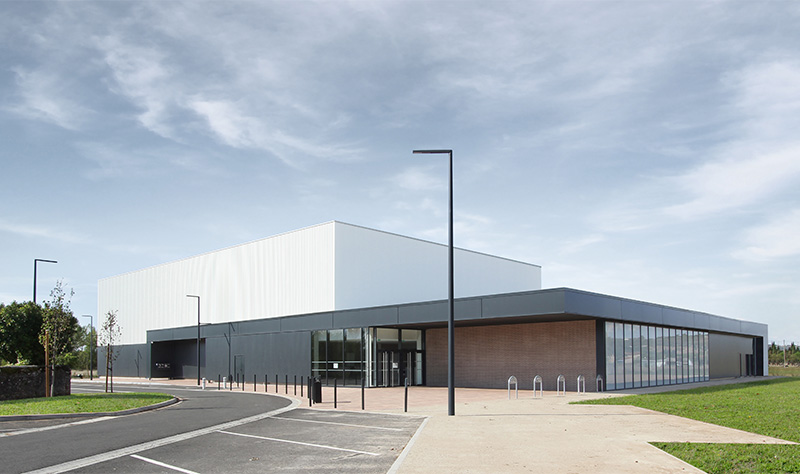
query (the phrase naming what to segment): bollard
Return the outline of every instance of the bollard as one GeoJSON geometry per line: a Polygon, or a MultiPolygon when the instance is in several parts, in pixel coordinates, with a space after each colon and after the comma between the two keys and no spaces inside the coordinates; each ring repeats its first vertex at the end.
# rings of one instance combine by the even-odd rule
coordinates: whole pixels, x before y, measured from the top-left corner
{"type": "Polygon", "coordinates": [[[337,406],[337,379],[334,379],[334,407],[336,410],[337,406]]]}
{"type": "Polygon", "coordinates": [[[275,393],[278,393],[279,382],[278,379],[278,375],[276,372],[275,379],[275,393]]]}
{"type": "Polygon", "coordinates": [[[221,378],[221,374],[218,374],[218,390],[220,390],[220,384],[221,378]]]}
{"type": "Polygon", "coordinates": [[[206,378],[202,378],[202,388],[200,389],[205,390],[206,386],[206,378]]]}
{"type": "Polygon", "coordinates": [[[285,374],[285,394],[289,395],[288,394],[288,374],[285,374]]]}
{"type": "Polygon", "coordinates": [[[256,374],[254,374],[253,381],[254,392],[258,391],[257,390],[257,386],[256,388],[257,382],[257,378],[256,374]]]}
{"type": "Polygon", "coordinates": [[[228,387],[229,391],[232,390],[233,380],[233,379],[231,375],[232,374],[228,374],[228,387]]]}
{"type": "Polygon", "coordinates": [[[407,412],[408,400],[408,379],[406,376],[405,381],[404,400],[404,412],[407,412]]]}
{"type": "Polygon", "coordinates": [[[293,384],[294,390],[294,394],[296,397],[297,393],[297,377],[298,376],[294,375],[294,386],[293,384]]]}
{"type": "Polygon", "coordinates": [[[308,380],[308,392],[309,407],[313,406],[312,405],[312,385],[311,387],[312,381],[312,377],[309,377],[308,380]]]}
{"type": "Polygon", "coordinates": [[[361,383],[361,407],[363,411],[365,408],[365,389],[364,391],[365,385],[365,380],[362,376],[361,383]]]}
{"type": "Polygon", "coordinates": [[[268,392],[268,374],[265,373],[265,393],[268,392]]]}
{"type": "Polygon", "coordinates": [[[245,387],[246,383],[245,379],[245,375],[243,372],[242,376],[241,387],[242,391],[245,391],[245,387]]]}
{"type": "Polygon", "coordinates": [[[301,376],[300,386],[301,390],[301,399],[304,395],[303,394],[303,377],[305,376],[301,376]]]}

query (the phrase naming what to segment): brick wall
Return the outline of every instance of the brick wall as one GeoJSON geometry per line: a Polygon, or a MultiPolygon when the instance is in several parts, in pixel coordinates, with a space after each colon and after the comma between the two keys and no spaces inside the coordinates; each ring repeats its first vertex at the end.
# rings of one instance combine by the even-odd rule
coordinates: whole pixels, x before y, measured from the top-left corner
{"type": "MultiPolygon", "coordinates": [[[[585,377],[587,391],[595,391],[596,365],[596,347],[595,320],[466,327],[457,327],[455,334],[455,353],[456,363],[455,386],[460,387],[493,388],[506,388],[509,376],[516,375],[520,390],[532,390],[533,376],[542,375],[544,390],[556,390],[557,375],[565,375],[567,391],[576,391],[578,374],[585,377]]],[[[428,386],[447,386],[447,328],[438,328],[426,330],[426,381],[428,386]]]]}

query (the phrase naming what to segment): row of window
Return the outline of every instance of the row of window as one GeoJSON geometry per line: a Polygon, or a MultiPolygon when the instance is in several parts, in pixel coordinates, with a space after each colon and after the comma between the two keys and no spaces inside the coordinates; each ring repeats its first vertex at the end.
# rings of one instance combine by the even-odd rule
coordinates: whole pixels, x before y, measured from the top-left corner
{"type": "Polygon", "coordinates": [[[608,390],[707,381],[709,377],[708,346],[708,332],[633,324],[605,322],[605,342],[606,382],[608,390]]]}

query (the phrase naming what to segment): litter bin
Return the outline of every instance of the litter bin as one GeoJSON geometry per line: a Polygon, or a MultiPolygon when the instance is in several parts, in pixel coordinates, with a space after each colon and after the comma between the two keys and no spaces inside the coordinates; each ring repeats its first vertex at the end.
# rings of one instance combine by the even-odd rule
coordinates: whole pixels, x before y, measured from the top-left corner
{"type": "Polygon", "coordinates": [[[315,403],[322,403],[322,385],[320,380],[318,377],[314,377],[312,383],[312,401],[315,403]]]}

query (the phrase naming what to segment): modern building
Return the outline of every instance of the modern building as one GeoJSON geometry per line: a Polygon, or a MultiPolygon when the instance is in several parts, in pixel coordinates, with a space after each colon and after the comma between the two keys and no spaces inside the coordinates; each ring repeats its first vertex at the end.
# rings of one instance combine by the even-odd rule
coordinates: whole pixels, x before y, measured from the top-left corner
{"type": "MultiPolygon", "coordinates": [[[[330,384],[380,386],[402,385],[407,377],[413,385],[445,386],[447,374],[447,246],[335,221],[100,280],[97,313],[117,312],[123,336],[114,365],[114,374],[146,377],[197,378],[199,355],[200,376],[213,380],[226,375],[245,381],[315,376],[330,384]]],[[[523,388],[531,388],[536,374],[542,377],[545,390],[555,390],[557,377],[563,374],[568,390],[576,389],[578,376],[584,376],[588,392],[596,389],[599,378],[607,390],[766,374],[767,325],[567,288],[541,289],[541,267],[458,248],[455,252],[456,387],[505,387],[508,376],[515,375],[523,388]]]]}

